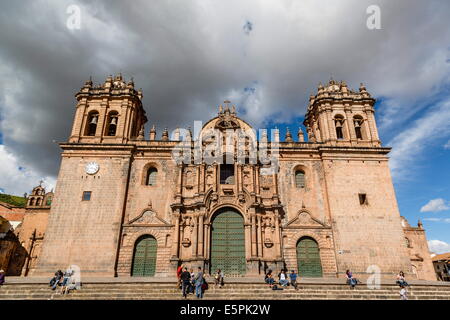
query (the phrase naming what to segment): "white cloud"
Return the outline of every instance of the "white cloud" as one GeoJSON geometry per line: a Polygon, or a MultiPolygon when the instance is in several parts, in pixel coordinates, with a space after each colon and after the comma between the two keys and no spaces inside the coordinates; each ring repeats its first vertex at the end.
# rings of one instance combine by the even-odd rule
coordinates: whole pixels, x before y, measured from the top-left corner
{"type": "Polygon", "coordinates": [[[422,117],[418,119],[388,143],[392,148],[390,156],[390,167],[394,177],[402,177],[409,173],[416,160],[418,160],[422,153],[427,147],[431,146],[434,141],[450,135],[450,99],[440,103],[422,117]]]}
{"type": "Polygon", "coordinates": [[[450,148],[450,140],[443,146],[445,150],[446,149],[449,150],[450,148]]]}
{"type": "Polygon", "coordinates": [[[438,222],[450,223],[450,218],[424,218],[423,220],[425,221],[438,222]]]}
{"type": "Polygon", "coordinates": [[[437,240],[429,240],[428,242],[429,250],[432,252],[439,254],[450,252],[450,244],[443,241],[437,240]]]}
{"type": "Polygon", "coordinates": [[[39,182],[40,180],[44,181],[43,185],[49,192],[55,185],[55,178],[41,176],[32,168],[23,168],[15,156],[6,150],[5,145],[0,145],[0,190],[2,190],[6,193],[20,196],[31,191],[39,182]]]}
{"type": "Polygon", "coordinates": [[[444,199],[440,198],[436,199],[431,200],[420,209],[420,212],[436,212],[449,210],[450,208],[444,199]]]}

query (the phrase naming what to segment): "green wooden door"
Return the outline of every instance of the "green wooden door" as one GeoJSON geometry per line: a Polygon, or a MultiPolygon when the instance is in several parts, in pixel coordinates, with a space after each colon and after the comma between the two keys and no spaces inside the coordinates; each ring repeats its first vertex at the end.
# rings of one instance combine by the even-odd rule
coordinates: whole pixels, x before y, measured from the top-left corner
{"type": "Polygon", "coordinates": [[[245,251],[245,246],[244,223],[242,216],[236,212],[232,211],[226,211],[219,214],[213,221],[211,233],[211,273],[216,272],[218,268],[223,271],[225,276],[233,276],[244,275],[246,270],[245,251]]]}
{"type": "Polygon", "coordinates": [[[310,238],[302,238],[297,245],[297,258],[298,272],[299,276],[304,277],[322,277],[322,270],[320,257],[319,250],[317,242],[310,238]]]}
{"type": "Polygon", "coordinates": [[[157,242],[155,238],[149,235],[141,237],[136,243],[133,260],[132,276],[154,276],[156,267],[157,242]]]}

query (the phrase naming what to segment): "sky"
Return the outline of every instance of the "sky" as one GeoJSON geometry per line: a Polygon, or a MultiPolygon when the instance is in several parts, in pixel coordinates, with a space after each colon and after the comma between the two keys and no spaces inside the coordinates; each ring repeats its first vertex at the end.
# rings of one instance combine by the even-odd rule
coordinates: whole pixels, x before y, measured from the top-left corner
{"type": "Polygon", "coordinates": [[[103,82],[108,75],[121,72],[126,79],[133,77],[136,86],[143,88],[143,101],[149,120],[146,131],[154,124],[160,134],[164,127],[170,128],[192,126],[195,120],[207,121],[217,114],[217,106],[227,98],[236,105],[239,115],[256,128],[280,127],[282,139],[288,126],[294,136],[303,120],[309,95],[316,91],[319,82],[325,83],[331,78],[346,81],[351,88],[358,89],[361,81],[376,99],[376,118],[383,145],[392,147],[390,165],[401,214],[414,226],[420,218],[426,228],[431,250],[438,253],[450,251],[450,30],[448,26],[449,0],[407,0],[385,1],[346,0],[338,1],[293,0],[199,1],[120,1],[36,0],[12,1],[0,0],[0,179],[0,192],[22,195],[42,180],[48,189],[54,188],[60,162],[58,142],[66,140],[70,132],[76,103],[74,95],[91,75],[95,84],[103,82]],[[368,23],[373,17],[373,11],[367,11],[370,5],[376,5],[380,10],[379,28],[369,28],[368,23]]]}

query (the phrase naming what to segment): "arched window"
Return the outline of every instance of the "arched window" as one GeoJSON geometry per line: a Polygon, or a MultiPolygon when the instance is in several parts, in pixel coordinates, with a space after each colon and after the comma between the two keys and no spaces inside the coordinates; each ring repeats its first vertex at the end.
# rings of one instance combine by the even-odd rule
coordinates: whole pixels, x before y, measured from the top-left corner
{"type": "Polygon", "coordinates": [[[35,204],[35,198],[31,198],[29,202],[30,207],[31,206],[34,206],[35,204]]]}
{"type": "Polygon", "coordinates": [[[99,114],[98,113],[94,111],[95,112],[91,112],[88,117],[88,122],[87,122],[85,135],[90,136],[95,136],[96,132],[99,114]]]}
{"type": "Polygon", "coordinates": [[[354,118],[354,122],[356,138],[360,140],[364,139],[363,138],[363,134],[362,130],[363,120],[361,116],[355,116],[354,118]]]}
{"type": "Polygon", "coordinates": [[[150,186],[152,186],[156,185],[157,171],[157,169],[153,167],[152,167],[148,169],[147,174],[146,184],[150,186]]]}
{"type": "Polygon", "coordinates": [[[42,199],[38,198],[36,200],[36,206],[40,206],[41,204],[41,200],[42,199]]]}
{"type": "Polygon", "coordinates": [[[107,128],[106,127],[107,132],[106,132],[108,136],[115,136],[116,134],[118,122],[118,113],[114,111],[113,111],[109,113],[108,117],[107,128]]]}
{"type": "Polygon", "coordinates": [[[344,120],[343,116],[339,115],[337,115],[335,116],[335,120],[336,136],[338,140],[340,140],[344,139],[343,128],[344,120]]]}
{"type": "Polygon", "coordinates": [[[296,170],[295,173],[295,184],[297,188],[304,188],[305,186],[305,175],[304,171],[300,170],[296,170]]]}

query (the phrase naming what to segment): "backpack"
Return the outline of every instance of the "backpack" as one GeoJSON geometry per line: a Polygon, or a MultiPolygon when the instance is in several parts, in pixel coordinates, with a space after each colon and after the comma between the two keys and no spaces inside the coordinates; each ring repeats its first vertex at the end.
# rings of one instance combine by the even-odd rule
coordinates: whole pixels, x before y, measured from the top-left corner
{"type": "Polygon", "coordinates": [[[203,284],[201,285],[201,289],[204,291],[208,290],[209,287],[207,281],[206,283],[206,279],[203,279],[203,284]]]}

